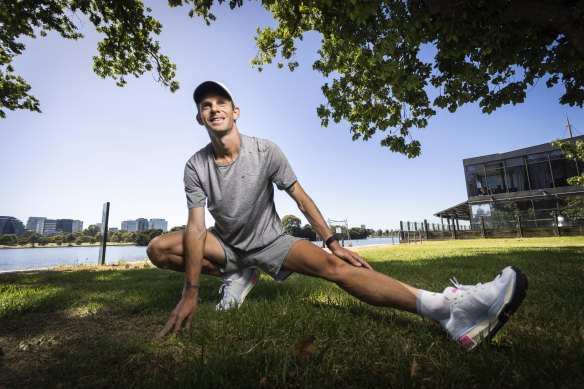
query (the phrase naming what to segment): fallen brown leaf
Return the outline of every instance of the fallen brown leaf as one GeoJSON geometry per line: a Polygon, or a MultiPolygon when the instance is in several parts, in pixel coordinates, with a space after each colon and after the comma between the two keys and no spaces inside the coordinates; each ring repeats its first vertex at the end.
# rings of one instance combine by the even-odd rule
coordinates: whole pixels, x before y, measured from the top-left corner
{"type": "Polygon", "coordinates": [[[267,377],[262,377],[260,380],[259,384],[259,388],[260,388],[264,389],[269,388],[269,383],[267,377]]]}
{"type": "Polygon", "coordinates": [[[410,373],[411,373],[411,378],[413,378],[418,374],[420,366],[419,365],[415,358],[414,358],[412,362],[410,373]]]}
{"type": "Polygon", "coordinates": [[[315,337],[312,335],[306,335],[301,339],[297,345],[297,352],[298,350],[297,358],[300,360],[307,360],[313,355],[315,346],[314,345],[315,337]]]}

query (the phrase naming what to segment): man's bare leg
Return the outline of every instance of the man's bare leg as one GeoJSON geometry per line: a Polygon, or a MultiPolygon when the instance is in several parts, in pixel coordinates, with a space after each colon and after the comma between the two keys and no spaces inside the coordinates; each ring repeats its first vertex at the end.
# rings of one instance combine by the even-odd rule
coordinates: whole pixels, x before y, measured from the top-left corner
{"type": "MultiPolygon", "coordinates": [[[[204,256],[202,264],[202,274],[220,277],[224,280],[219,292],[223,296],[215,308],[218,310],[227,310],[238,307],[243,303],[246,297],[258,280],[260,272],[254,268],[247,268],[237,272],[226,274],[221,272],[221,268],[226,262],[226,257],[225,252],[218,239],[213,232],[208,231],[204,251],[204,256]]],[[[151,241],[147,249],[147,253],[152,263],[159,268],[169,269],[181,272],[185,272],[184,246],[183,242],[184,238],[184,231],[178,231],[158,236],[151,241]]]]}
{"type": "Polygon", "coordinates": [[[306,241],[298,241],[290,249],[282,265],[282,269],[321,278],[331,281],[358,299],[372,305],[390,307],[416,313],[416,301],[417,289],[378,272],[361,267],[356,267],[306,241]]]}
{"type": "Polygon", "coordinates": [[[482,341],[491,339],[500,329],[517,309],[525,298],[528,284],[526,275],[519,269],[511,266],[505,268],[493,281],[471,285],[460,285],[457,281],[453,287],[447,287],[443,293],[433,293],[414,288],[375,271],[353,266],[305,241],[300,241],[295,243],[289,251],[282,266],[283,269],[323,278],[334,282],[352,295],[371,305],[390,307],[419,314],[437,321],[444,327],[453,339],[466,349],[472,349],[482,341]]]}
{"type": "MultiPolygon", "coordinates": [[[[157,237],[151,240],[147,248],[147,254],[153,264],[157,267],[181,272],[185,272],[184,248],[183,244],[184,238],[184,231],[175,231],[157,237]]],[[[222,264],[226,263],[225,253],[216,236],[211,232],[207,232],[207,236],[202,267],[202,274],[220,277],[222,276],[220,269],[222,264]]]]}

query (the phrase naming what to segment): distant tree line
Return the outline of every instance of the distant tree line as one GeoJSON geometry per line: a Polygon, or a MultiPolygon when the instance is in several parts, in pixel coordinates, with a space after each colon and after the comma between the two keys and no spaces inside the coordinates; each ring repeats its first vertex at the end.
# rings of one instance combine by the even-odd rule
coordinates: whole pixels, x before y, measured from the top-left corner
{"type": "MultiPolygon", "coordinates": [[[[284,227],[287,233],[293,236],[303,238],[312,241],[317,240],[317,234],[309,224],[301,225],[301,220],[297,216],[289,214],[291,215],[286,215],[281,219],[284,227]]],[[[342,232],[338,236],[343,239],[352,239],[354,240],[365,239],[369,237],[385,237],[396,236],[397,232],[393,230],[382,230],[380,229],[376,230],[357,227],[352,227],[348,229],[344,226],[340,226],[342,232]]],[[[335,231],[336,233],[336,226],[334,226],[335,231]]]]}
{"type": "MultiPolygon", "coordinates": [[[[0,234],[0,245],[9,246],[29,246],[33,247],[51,244],[59,246],[70,246],[86,244],[95,244],[100,242],[102,237],[100,228],[93,223],[81,232],[68,233],[46,236],[30,231],[18,236],[14,234],[0,234]]],[[[161,229],[153,229],[141,231],[108,231],[108,242],[117,243],[125,243],[140,246],[146,246],[155,237],[164,233],[161,229]]],[[[312,241],[316,241],[317,237],[316,233],[308,223],[301,227],[301,220],[297,217],[293,215],[287,215],[282,218],[283,225],[288,234],[312,241]]],[[[353,240],[365,239],[369,237],[387,237],[394,236],[398,233],[394,230],[366,229],[358,227],[352,227],[347,230],[344,226],[341,226],[341,233],[336,235],[343,239],[355,239],[353,240]]],[[[170,232],[184,229],[184,226],[171,228],[170,232]]]]}
{"type": "MultiPolygon", "coordinates": [[[[81,232],[68,233],[46,236],[30,231],[18,236],[14,234],[6,234],[0,235],[0,245],[13,246],[29,246],[33,247],[40,246],[45,246],[49,244],[53,244],[59,246],[69,246],[87,244],[95,244],[100,242],[102,238],[101,229],[95,224],[89,226],[81,232]]],[[[155,237],[163,233],[162,229],[150,229],[152,230],[134,231],[108,231],[108,242],[119,243],[126,243],[141,246],[146,246],[155,237]]],[[[181,229],[176,227],[171,230],[181,229]]]]}

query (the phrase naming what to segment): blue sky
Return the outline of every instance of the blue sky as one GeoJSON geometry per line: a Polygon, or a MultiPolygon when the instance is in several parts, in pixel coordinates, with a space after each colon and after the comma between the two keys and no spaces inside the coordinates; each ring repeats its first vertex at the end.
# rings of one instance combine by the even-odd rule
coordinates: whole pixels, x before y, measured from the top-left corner
{"type": "MultiPolygon", "coordinates": [[[[225,6],[216,8],[217,21],[207,27],[201,19],[189,19],[186,8],[171,9],[159,2],[152,2],[155,16],[165,25],[160,40],[162,50],[177,64],[177,78],[182,88],[174,94],[155,82],[149,73],[138,79],[131,78],[124,88],[118,88],[112,80],[103,80],[92,72],[92,58],[99,37],[87,22],[83,28],[85,40],[69,41],[50,33],[48,37],[27,41],[27,51],[15,61],[15,68],[32,86],[32,92],[41,102],[42,113],[8,111],[7,119],[0,120],[2,139],[0,157],[1,174],[0,214],[19,218],[25,223],[29,216],[81,219],[86,226],[100,221],[102,203],[111,202],[110,227],[120,227],[121,221],[139,218],[166,218],[171,226],[186,224],[187,211],[182,179],[184,162],[209,141],[205,130],[196,123],[192,91],[199,82],[209,79],[221,80],[229,86],[242,113],[238,125],[242,133],[272,140],[282,148],[293,166],[301,184],[318,205],[325,218],[348,220],[350,226],[387,229],[397,228],[400,221],[437,221],[433,214],[466,199],[462,159],[536,145],[567,136],[566,119],[568,115],[577,135],[584,134],[584,114],[581,109],[559,105],[562,88],[547,89],[542,81],[529,92],[525,103],[503,108],[490,115],[482,114],[477,105],[467,105],[455,113],[439,112],[423,130],[414,130],[413,136],[422,142],[422,156],[412,160],[379,146],[380,135],[366,142],[352,140],[346,123],[334,124],[322,129],[315,108],[325,101],[320,89],[325,79],[311,69],[320,43],[319,34],[309,33],[299,45],[297,56],[300,66],[293,72],[267,65],[261,73],[248,64],[257,51],[253,37],[257,26],[274,24],[269,14],[254,2],[234,11],[225,6]]],[[[306,222],[292,200],[282,191],[275,195],[279,215],[294,214],[306,222]]],[[[208,214],[207,225],[213,224],[208,214]]]]}

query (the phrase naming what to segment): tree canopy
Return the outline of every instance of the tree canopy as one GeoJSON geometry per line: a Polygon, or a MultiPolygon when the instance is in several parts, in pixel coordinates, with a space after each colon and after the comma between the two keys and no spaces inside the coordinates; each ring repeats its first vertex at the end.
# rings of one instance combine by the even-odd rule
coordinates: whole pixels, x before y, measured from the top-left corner
{"type": "MultiPolygon", "coordinates": [[[[263,7],[271,12],[278,25],[257,30],[256,42],[259,52],[251,63],[259,69],[274,62],[293,71],[299,65],[295,59],[296,45],[307,31],[317,31],[323,37],[318,57],[312,68],[326,77],[322,90],[327,102],[316,109],[324,127],[331,121],[349,123],[353,140],[368,140],[376,133],[384,133],[381,145],[411,157],[420,155],[420,143],[411,136],[411,128],[424,128],[439,108],[454,112],[464,104],[478,102],[483,112],[490,113],[503,105],[523,102],[529,89],[541,81],[548,87],[560,84],[565,89],[559,103],[582,107],[584,100],[584,0],[498,0],[482,1],[460,0],[262,0],[263,7]]],[[[53,30],[70,40],[82,37],[74,22],[76,13],[83,13],[105,37],[98,45],[98,55],[94,57],[94,71],[102,77],[111,77],[122,87],[128,75],[138,76],[151,71],[172,91],[180,87],[174,77],[175,65],[162,53],[154,36],[160,34],[161,26],[139,0],[8,0],[0,3],[0,87],[0,117],[6,114],[1,108],[40,111],[39,102],[29,93],[30,87],[12,68],[12,59],[26,49],[19,39],[53,30]]],[[[191,17],[200,16],[209,25],[215,18],[211,11],[213,4],[228,3],[231,9],[245,5],[243,0],[168,0],[170,7],[187,6],[191,17]]]]}

